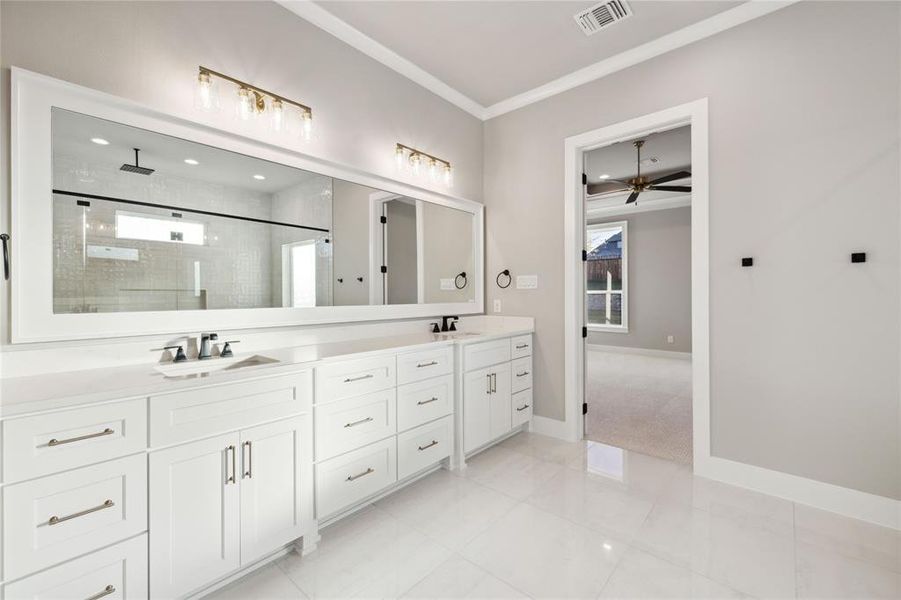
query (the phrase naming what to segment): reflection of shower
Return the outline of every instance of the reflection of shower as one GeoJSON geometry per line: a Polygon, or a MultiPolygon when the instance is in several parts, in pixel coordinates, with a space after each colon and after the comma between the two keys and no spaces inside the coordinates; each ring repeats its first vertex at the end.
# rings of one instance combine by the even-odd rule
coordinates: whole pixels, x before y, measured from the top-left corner
{"type": "Polygon", "coordinates": [[[135,156],[135,164],[133,165],[125,163],[119,169],[127,172],[139,174],[144,175],[148,175],[152,174],[156,170],[148,168],[139,166],[139,160],[138,156],[140,151],[138,148],[134,148],[135,156]]]}

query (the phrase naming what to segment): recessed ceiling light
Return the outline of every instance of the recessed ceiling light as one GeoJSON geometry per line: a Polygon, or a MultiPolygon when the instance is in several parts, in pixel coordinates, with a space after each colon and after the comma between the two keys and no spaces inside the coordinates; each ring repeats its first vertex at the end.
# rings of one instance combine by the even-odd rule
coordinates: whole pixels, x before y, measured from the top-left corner
{"type": "Polygon", "coordinates": [[[259,180],[264,180],[267,178],[264,176],[259,174],[255,174],[254,176],[253,174],[253,178],[259,180]]]}
{"type": "Polygon", "coordinates": [[[185,159],[184,161],[186,164],[194,166],[194,165],[198,165],[200,163],[198,161],[194,159],[188,158],[189,159],[185,159]]]}
{"type": "Polygon", "coordinates": [[[96,144],[101,145],[109,145],[109,141],[105,139],[97,137],[93,137],[95,138],[91,138],[91,141],[96,144]]]}
{"type": "Polygon", "coordinates": [[[608,174],[603,174],[598,177],[602,180],[610,178],[610,175],[608,174]]]}

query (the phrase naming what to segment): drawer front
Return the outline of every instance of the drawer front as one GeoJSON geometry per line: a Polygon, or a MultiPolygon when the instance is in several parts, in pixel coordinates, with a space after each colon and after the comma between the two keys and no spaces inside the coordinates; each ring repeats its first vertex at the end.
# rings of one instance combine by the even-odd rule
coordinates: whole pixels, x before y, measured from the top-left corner
{"type": "Polygon", "coordinates": [[[322,519],[349,507],[363,499],[377,493],[397,481],[396,460],[396,438],[392,437],[325,462],[316,465],[316,486],[317,518],[322,519]]]}
{"type": "Polygon", "coordinates": [[[532,334],[526,334],[528,335],[517,336],[510,339],[511,351],[511,357],[514,359],[532,355],[532,334]]]}
{"type": "Polygon", "coordinates": [[[464,349],[464,365],[466,371],[471,371],[511,360],[511,347],[509,339],[502,339],[493,341],[467,345],[464,349]]]}
{"type": "Polygon", "coordinates": [[[453,443],[452,417],[448,416],[399,435],[397,439],[398,465],[398,480],[403,479],[439,462],[451,455],[453,443]]]}
{"type": "Polygon", "coordinates": [[[314,412],[316,455],[316,461],[327,459],[348,451],[353,450],[395,434],[397,430],[396,423],[396,390],[394,388],[365,395],[316,406],[314,412]]]}
{"type": "Polygon", "coordinates": [[[152,447],[166,446],[238,429],[255,424],[310,411],[312,403],[312,371],[308,371],[286,376],[249,380],[150,397],[150,443],[152,447]]]}
{"type": "Polygon", "coordinates": [[[512,427],[515,428],[530,421],[533,413],[532,390],[528,389],[523,391],[513,394],[512,399],[512,407],[511,411],[512,417],[512,427]]]}
{"type": "Polygon", "coordinates": [[[532,361],[531,356],[512,360],[512,392],[515,393],[532,387],[532,361]]]}
{"type": "Polygon", "coordinates": [[[83,600],[87,599],[106,600],[144,600],[148,599],[147,535],[145,534],[103,549],[7,585],[4,589],[4,599],[9,600],[83,600]]]}
{"type": "Polygon", "coordinates": [[[322,403],[365,394],[396,386],[396,359],[394,355],[388,355],[371,358],[343,361],[325,365],[316,368],[316,403],[322,403]]]}
{"type": "Polygon", "coordinates": [[[14,579],[119,541],[147,530],[147,479],[146,456],[141,454],[6,487],[3,492],[4,556],[4,575],[9,579],[14,579]]]}
{"type": "Polygon", "coordinates": [[[8,483],[72,469],[145,450],[147,445],[146,399],[134,400],[3,421],[3,445],[2,449],[4,481],[8,483]]]}
{"type": "Polygon", "coordinates": [[[454,397],[454,385],[453,374],[397,387],[397,415],[398,431],[404,431],[447,415],[453,413],[454,397]]]}
{"type": "Polygon", "coordinates": [[[453,373],[453,346],[446,346],[438,348],[401,354],[397,355],[397,384],[403,384],[419,381],[433,377],[453,373]]]}

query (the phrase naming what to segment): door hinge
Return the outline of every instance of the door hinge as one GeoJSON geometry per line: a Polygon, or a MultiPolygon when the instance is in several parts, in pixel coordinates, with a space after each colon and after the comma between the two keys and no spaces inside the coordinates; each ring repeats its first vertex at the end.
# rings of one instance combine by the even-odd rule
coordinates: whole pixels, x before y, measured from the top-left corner
{"type": "Polygon", "coordinates": [[[582,329],[582,336],[583,338],[587,338],[587,334],[588,332],[587,326],[583,326],[582,329]]]}
{"type": "Polygon", "coordinates": [[[587,250],[582,249],[582,260],[583,262],[587,262],[587,258],[588,254],[587,250]]]}
{"type": "Polygon", "coordinates": [[[385,224],[387,223],[387,217],[385,216],[380,216],[380,223],[385,224]]]}
{"type": "Polygon", "coordinates": [[[583,173],[582,174],[582,184],[587,186],[588,180],[587,174],[583,173]]]}
{"type": "Polygon", "coordinates": [[[582,406],[582,414],[585,415],[588,413],[588,406],[587,402],[584,402],[582,406]]]}
{"type": "Polygon", "coordinates": [[[380,268],[381,273],[387,273],[387,266],[383,265],[380,268]]]}

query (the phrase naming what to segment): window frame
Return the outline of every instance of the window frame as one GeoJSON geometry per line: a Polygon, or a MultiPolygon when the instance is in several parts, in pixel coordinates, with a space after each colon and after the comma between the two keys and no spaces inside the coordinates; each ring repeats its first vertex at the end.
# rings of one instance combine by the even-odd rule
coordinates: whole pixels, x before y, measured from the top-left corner
{"type": "MultiPolygon", "coordinates": [[[[294,274],[295,264],[294,249],[298,247],[305,247],[312,246],[314,254],[313,266],[315,274],[317,274],[316,255],[318,239],[314,238],[288,243],[282,245],[282,307],[296,308],[293,303],[295,287],[294,274]]],[[[316,299],[315,275],[314,274],[314,307],[316,299]]]]}
{"type": "Polygon", "coordinates": [[[621,325],[591,324],[588,319],[588,294],[600,295],[610,293],[605,291],[588,291],[587,265],[588,261],[585,261],[585,269],[583,273],[583,295],[585,322],[588,331],[614,333],[629,333],[629,313],[628,306],[630,298],[628,284],[629,247],[628,240],[628,221],[622,220],[587,224],[585,232],[585,250],[591,252],[587,247],[590,231],[595,230],[611,229],[619,226],[622,230],[622,289],[617,291],[621,296],[621,325]]]}

